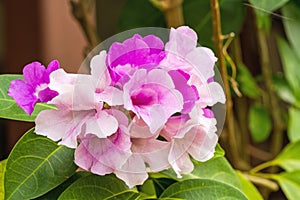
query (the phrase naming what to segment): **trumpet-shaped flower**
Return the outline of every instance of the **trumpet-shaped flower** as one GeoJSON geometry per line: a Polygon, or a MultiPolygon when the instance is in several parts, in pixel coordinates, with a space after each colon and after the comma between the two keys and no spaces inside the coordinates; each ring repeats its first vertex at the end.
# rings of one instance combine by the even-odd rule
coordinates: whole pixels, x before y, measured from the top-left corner
{"type": "Polygon", "coordinates": [[[28,114],[32,114],[35,105],[39,102],[47,102],[59,94],[56,91],[49,89],[48,85],[50,81],[49,77],[51,73],[59,68],[59,64],[57,60],[54,60],[48,64],[47,70],[40,62],[33,62],[29,64],[24,67],[23,72],[24,80],[19,79],[11,81],[9,90],[8,91],[8,95],[14,98],[17,104],[28,114]]]}
{"type": "Polygon", "coordinates": [[[139,117],[141,117],[150,128],[150,131],[153,133],[160,129],[167,121],[169,117],[177,112],[181,111],[183,107],[183,98],[181,93],[176,89],[171,77],[166,71],[159,69],[154,69],[148,72],[144,69],[138,69],[135,73],[131,78],[124,86],[124,107],[129,110],[133,112],[139,117]]]}
{"type": "Polygon", "coordinates": [[[122,43],[117,42],[113,43],[109,50],[107,57],[107,66],[108,64],[110,74],[112,78],[113,82],[117,82],[122,78],[128,78],[127,75],[132,75],[137,68],[143,68],[149,70],[153,68],[159,64],[161,60],[166,56],[163,50],[164,46],[163,42],[157,37],[153,35],[150,35],[143,37],[137,34],[136,33],[133,37],[126,40],[122,43]]]}

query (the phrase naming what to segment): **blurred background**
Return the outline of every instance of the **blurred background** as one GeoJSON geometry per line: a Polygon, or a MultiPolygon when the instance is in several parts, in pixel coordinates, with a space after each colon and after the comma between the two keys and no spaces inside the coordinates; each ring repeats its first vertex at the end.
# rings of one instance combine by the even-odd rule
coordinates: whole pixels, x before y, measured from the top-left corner
{"type": "MultiPolygon", "coordinates": [[[[232,100],[234,106],[227,105],[227,121],[220,139],[221,146],[225,148],[227,158],[236,169],[243,170],[248,170],[260,163],[273,159],[287,144],[299,141],[300,117],[300,72],[299,67],[300,59],[299,40],[300,28],[300,0],[278,0],[274,1],[248,0],[222,0],[220,4],[223,43],[224,47],[222,53],[228,73],[225,78],[229,86],[229,95],[226,100],[232,100]]],[[[24,66],[29,63],[37,60],[46,65],[53,59],[58,59],[62,67],[69,72],[77,72],[87,52],[100,42],[113,35],[122,31],[139,27],[176,27],[184,24],[190,26],[197,32],[200,44],[212,48],[216,52],[213,39],[212,16],[209,0],[70,0],[28,0],[24,1],[10,0],[0,0],[0,74],[21,73],[24,66]]],[[[0,119],[0,159],[6,158],[15,143],[25,131],[34,126],[34,124],[0,119]]],[[[280,190],[276,193],[271,193],[270,199],[285,199],[280,190]]],[[[271,192],[265,192],[264,197],[268,196],[271,192]]]]}

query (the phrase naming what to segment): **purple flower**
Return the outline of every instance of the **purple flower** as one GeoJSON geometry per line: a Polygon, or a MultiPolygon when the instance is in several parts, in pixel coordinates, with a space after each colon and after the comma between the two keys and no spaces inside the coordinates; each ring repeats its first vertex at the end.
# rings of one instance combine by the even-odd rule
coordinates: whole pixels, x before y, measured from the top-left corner
{"type": "Polygon", "coordinates": [[[24,67],[23,72],[24,80],[19,79],[11,81],[9,90],[8,91],[8,95],[12,97],[16,101],[17,105],[21,107],[26,113],[30,114],[34,111],[34,106],[39,102],[47,102],[59,94],[55,91],[49,89],[48,85],[50,81],[49,77],[51,73],[59,68],[59,62],[56,60],[52,60],[54,61],[50,62],[47,69],[39,62],[33,62],[29,64],[24,67]]]}
{"type": "Polygon", "coordinates": [[[161,60],[165,57],[165,52],[163,51],[164,43],[157,37],[153,35],[149,35],[145,37],[142,37],[136,33],[133,37],[126,40],[122,43],[117,42],[113,43],[108,52],[106,61],[109,68],[110,73],[113,82],[118,82],[122,77],[126,78],[126,75],[132,75],[137,68],[144,68],[148,70],[152,69],[159,64],[161,60]]]}

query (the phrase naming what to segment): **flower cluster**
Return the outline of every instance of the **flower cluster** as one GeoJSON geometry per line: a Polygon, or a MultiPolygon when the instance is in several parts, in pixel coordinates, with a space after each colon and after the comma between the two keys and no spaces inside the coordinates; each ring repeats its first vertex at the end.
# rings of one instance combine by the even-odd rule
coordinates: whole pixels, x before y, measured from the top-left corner
{"type": "Polygon", "coordinates": [[[20,80],[12,83],[9,93],[27,113],[32,113],[32,107],[37,101],[47,102],[56,106],[57,110],[45,110],[40,112],[35,120],[36,126],[35,132],[71,148],[75,148],[75,163],[81,168],[96,174],[103,175],[113,173],[125,182],[130,187],[141,184],[148,178],[148,172],[158,172],[172,167],[178,176],[191,172],[194,166],[190,159],[190,155],[197,161],[205,161],[211,158],[218,138],[216,132],[216,120],[210,107],[218,102],[225,103],[225,98],[222,88],[214,79],[214,64],[217,60],[210,49],[203,47],[197,47],[197,35],[191,28],[183,26],[176,29],[171,29],[168,42],[164,45],[160,38],[150,35],[143,37],[137,34],[121,43],[116,42],[112,44],[108,52],[103,50],[90,61],[91,74],[68,74],[62,68],[53,70],[52,63],[47,70],[48,77],[34,85],[33,77],[38,73],[30,72],[32,77],[27,78],[24,71],[25,82],[20,80]],[[33,100],[28,103],[25,96],[19,98],[16,90],[17,84],[28,87],[33,100]],[[48,94],[47,98],[43,98],[44,93],[48,94]]]}

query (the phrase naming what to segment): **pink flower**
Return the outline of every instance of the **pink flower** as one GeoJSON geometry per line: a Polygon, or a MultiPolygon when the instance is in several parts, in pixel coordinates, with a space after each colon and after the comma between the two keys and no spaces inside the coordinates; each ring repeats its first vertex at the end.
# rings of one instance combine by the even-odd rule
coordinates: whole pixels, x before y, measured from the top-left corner
{"type": "Polygon", "coordinates": [[[218,137],[216,133],[216,120],[213,118],[207,118],[204,113],[202,109],[197,105],[189,115],[175,116],[170,118],[163,129],[160,134],[165,138],[171,143],[170,152],[168,158],[170,164],[176,173],[178,177],[181,177],[181,174],[187,174],[193,171],[194,166],[190,160],[189,155],[191,155],[195,160],[203,162],[208,160],[213,157],[215,147],[217,143],[218,137]]]}
{"type": "Polygon", "coordinates": [[[214,105],[218,102],[225,103],[225,96],[222,87],[218,83],[213,81],[214,74],[214,65],[217,60],[213,52],[209,49],[205,47],[197,47],[197,34],[190,28],[186,26],[183,26],[176,29],[171,29],[169,42],[167,43],[165,48],[166,52],[166,56],[164,60],[161,61],[161,65],[165,66],[168,70],[181,70],[189,75],[188,84],[192,87],[196,89],[200,98],[199,99],[203,108],[214,105]]]}
{"type": "Polygon", "coordinates": [[[163,50],[164,46],[163,42],[157,37],[153,35],[150,35],[143,37],[137,34],[136,33],[133,37],[126,40],[122,43],[115,42],[111,46],[108,53],[107,58],[107,64],[109,68],[109,71],[112,78],[113,82],[118,82],[122,78],[128,78],[127,75],[132,75],[137,68],[143,68],[149,70],[158,65],[165,55],[163,50]]]}
{"type": "Polygon", "coordinates": [[[33,62],[29,64],[24,67],[23,72],[24,80],[19,79],[11,81],[9,90],[8,91],[8,95],[14,98],[16,102],[26,113],[30,114],[34,111],[34,106],[39,102],[48,102],[58,94],[56,91],[49,89],[48,85],[50,81],[49,77],[51,73],[59,68],[59,64],[57,60],[52,60],[54,61],[50,62],[47,69],[39,62],[33,62]]]}
{"type": "Polygon", "coordinates": [[[150,131],[153,133],[162,127],[167,121],[169,117],[177,112],[181,111],[183,107],[183,98],[180,92],[176,89],[171,77],[166,71],[159,69],[154,69],[148,72],[144,69],[138,69],[135,73],[131,78],[124,86],[124,108],[128,110],[132,111],[139,117],[141,117],[150,128],[150,131]]]}
{"type": "Polygon", "coordinates": [[[75,152],[75,163],[80,167],[85,170],[89,170],[93,173],[103,175],[112,173],[121,168],[131,155],[131,143],[130,138],[127,127],[128,123],[128,119],[121,111],[115,110],[111,110],[113,116],[117,119],[119,123],[119,127],[115,133],[106,138],[100,138],[96,136],[93,132],[85,131],[85,134],[79,137],[79,141],[80,143],[75,152]]]}
{"type": "Polygon", "coordinates": [[[44,135],[56,141],[61,140],[59,143],[76,149],[78,136],[86,133],[93,134],[99,138],[105,138],[116,132],[118,128],[118,122],[113,115],[103,108],[104,101],[105,102],[111,105],[118,105],[122,104],[122,92],[116,88],[109,86],[110,81],[105,63],[106,53],[101,51],[100,55],[96,56],[91,62],[92,75],[83,75],[67,74],[61,69],[51,74],[51,84],[48,86],[56,91],[60,94],[50,102],[56,106],[59,110],[51,110],[43,111],[36,117],[36,134],[44,135]],[[65,126],[60,122],[65,122],[65,126]]]}

